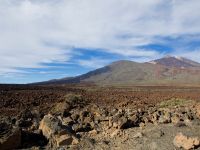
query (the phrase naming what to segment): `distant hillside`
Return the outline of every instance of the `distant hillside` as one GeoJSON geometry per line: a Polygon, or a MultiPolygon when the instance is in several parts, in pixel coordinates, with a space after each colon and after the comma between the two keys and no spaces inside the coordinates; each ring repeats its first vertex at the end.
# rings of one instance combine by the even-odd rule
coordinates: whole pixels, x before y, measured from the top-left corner
{"type": "Polygon", "coordinates": [[[192,67],[200,67],[200,63],[195,62],[191,60],[181,57],[177,57],[167,56],[166,57],[149,62],[153,64],[158,64],[163,65],[169,67],[175,67],[179,68],[182,67],[182,68],[187,67],[185,68],[192,67]]]}
{"type": "Polygon", "coordinates": [[[193,84],[197,85],[200,84],[200,63],[181,57],[176,57],[168,56],[163,58],[156,60],[144,63],[138,63],[131,61],[125,61],[125,60],[114,62],[109,65],[76,77],[66,78],[44,82],[43,82],[37,84],[59,84],[80,83],[93,83],[99,85],[161,85],[165,84],[169,85],[174,84],[174,85],[179,84],[193,84]]]}

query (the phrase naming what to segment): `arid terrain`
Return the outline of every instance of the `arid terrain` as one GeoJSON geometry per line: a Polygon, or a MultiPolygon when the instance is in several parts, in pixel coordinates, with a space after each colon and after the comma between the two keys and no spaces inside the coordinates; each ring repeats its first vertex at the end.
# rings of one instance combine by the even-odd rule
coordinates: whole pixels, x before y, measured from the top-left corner
{"type": "Polygon", "coordinates": [[[200,150],[200,12],[200,0],[64,0],[0,0],[0,137],[0,150],[200,150]]]}
{"type": "Polygon", "coordinates": [[[143,150],[199,149],[200,143],[200,87],[195,87],[189,86],[185,87],[177,86],[155,86],[99,87],[91,85],[69,85],[47,86],[19,85],[0,85],[0,149],[92,149],[120,149],[143,150]]]}
{"type": "Polygon", "coordinates": [[[69,77],[58,79],[37,83],[40,84],[60,84],[79,83],[77,84],[84,83],[92,83],[96,85],[105,86],[115,85],[116,86],[120,86],[125,85],[123,86],[141,85],[145,86],[149,85],[175,85],[173,86],[182,85],[193,85],[198,86],[200,83],[200,63],[194,61],[186,58],[173,56],[165,56],[163,58],[142,63],[132,61],[122,60],[114,62],[108,65],[101,68],[96,69],[81,75],[73,77],[69,77]]]}

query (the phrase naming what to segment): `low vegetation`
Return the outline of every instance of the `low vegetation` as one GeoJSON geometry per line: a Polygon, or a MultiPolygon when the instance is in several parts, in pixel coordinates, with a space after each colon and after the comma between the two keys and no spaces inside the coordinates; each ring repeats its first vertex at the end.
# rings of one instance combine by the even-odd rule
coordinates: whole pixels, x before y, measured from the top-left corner
{"type": "Polygon", "coordinates": [[[172,99],[165,101],[162,102],[157,105],[161,108],[170,108],[180,106],[186,106],[190,104],[194,103],[194,101],[185,99],[173,98],[172,99]]]}

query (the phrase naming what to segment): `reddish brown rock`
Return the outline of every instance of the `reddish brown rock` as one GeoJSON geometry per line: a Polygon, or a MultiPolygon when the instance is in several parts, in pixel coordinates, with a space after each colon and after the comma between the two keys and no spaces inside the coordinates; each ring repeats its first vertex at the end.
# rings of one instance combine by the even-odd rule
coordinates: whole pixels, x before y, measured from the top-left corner
{"type": "Polygon", "coordinates": [[[41,122],[40,123],[39,129],[41,130],[44,136],[48,139],[53,135],[57,133],[61,130],[61,121],[55,117],[49,114],[50,115],[45,115],[41,122]]]}
{"type": "Polygon", "coordinates": [[[178,133],[174,139],[174,140],[173,142],[176,147],[186,149],[184,150],[189,150],[193,149],[198,146],[200,146],[200,140],[196,137],[188,137],[182,134],[183,133],[178,133]]]}
{"type": "Polygon", "coordinates": [[[78,142],[77,141],[77,140],[73,134],[71,133],[65,128],[64,127],[62,123],[58,118],[53,116],[49,114],[49,115],[44,116],[44,117],[41,122],[40,125],[39,129],[41,130],[44,136],[48,139],[49,139],[50,143],[53,147],[50,148],[56,148],[62,146],[67,146],[71,145],[78,142]]]}

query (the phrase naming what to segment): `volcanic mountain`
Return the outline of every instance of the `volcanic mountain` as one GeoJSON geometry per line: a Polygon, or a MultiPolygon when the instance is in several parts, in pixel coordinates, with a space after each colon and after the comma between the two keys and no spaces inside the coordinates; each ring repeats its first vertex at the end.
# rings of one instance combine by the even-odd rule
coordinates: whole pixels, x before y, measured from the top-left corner
{"type": "Polygon", "coordinates": [[[200,63],[187,59],[183,57],[178,57],[166,56],[163,58],[159,59],[149,62],[150,63],[154,64],[158,64],[169,67],[185,68],[192,67],[200,67],[200,63]]]}
{"type": "Polygon", "coordinates": [[[65,78],[61,79],[38,83],[39,84],[56,84],[87,83],[91,83],[99,85],[200,85],[200,63],[181,57],[166,56],[166,57],[148,62],[143,63],[139,63],[125,60],[114,62],[109,65],[95,70],[79,76],[69,78],[65,78]]]}

